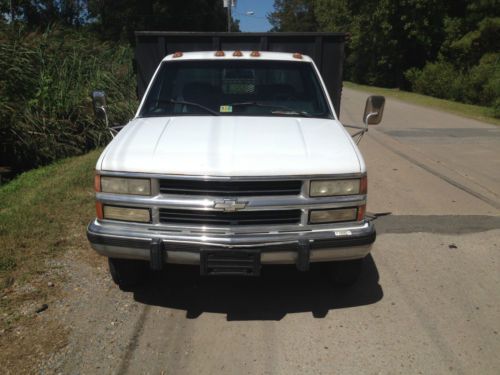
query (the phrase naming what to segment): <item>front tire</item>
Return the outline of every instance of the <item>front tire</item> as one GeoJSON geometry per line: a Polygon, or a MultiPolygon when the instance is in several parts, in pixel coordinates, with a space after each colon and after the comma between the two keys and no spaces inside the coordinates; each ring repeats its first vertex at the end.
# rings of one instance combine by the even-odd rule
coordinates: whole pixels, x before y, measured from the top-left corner
{"type": "Polygon", "coordinates": [[[361,274],[364,258],[359,259],[344,261],[330,262],[324,264],[324,271],[326,274],[327,279],[335,285],[342,286],[350,286],[355,284],[359,278],[360,274],[361,274]]]}
{"type": "Polygon", "coordinates": [[[109,270],[112,278],[115,283],[123,290],[140,284],[145,278],[147,271],[147,262],[138,260],[108,258],[109,270]]]}

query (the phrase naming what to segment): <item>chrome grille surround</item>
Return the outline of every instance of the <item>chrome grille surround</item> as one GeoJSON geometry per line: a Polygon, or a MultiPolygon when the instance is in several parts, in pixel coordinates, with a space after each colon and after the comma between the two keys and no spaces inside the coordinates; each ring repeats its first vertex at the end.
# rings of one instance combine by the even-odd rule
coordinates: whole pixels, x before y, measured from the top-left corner
{"type": "MultiPolygon", "coordinates": [[[[151,178],[152,196],[128,196],[98,192],[96,196],[97,200],[105,204],[118,205],[126,205],[132,207],[144,207],[151,208],[152,216],[152,224],[128,223],[127,226],[165,233],[202,234],[211,234],[218,235],[244,233],[246,234],[285,233],[322,230],[332,229],[333,224],[308,224],[309,210],[314,209],[339,208],[359,206],[366,204],[366,194],[346,196],[323,197],[309,198],[309,186],[311,180],[362,178],[364,173],[328,175],[286,176],[268,176],[228,177],[206,176],[168,175],[101,171],[100,175],[113,176],[151,178]],[[217,202],[228,198],[246,202],[245,208],[236,212],[254,211],[301,210],[300,222],[296,223],[248,225],[223,225],[180,223],[167,224],[160,221],[160,209],[208,211],[221,211],[213,207],[217,202]],[[247,196],[167,194],[162,194],[160,190],[160,181],[169,180],[229,181],[301,181],[301,190],[296,194],[287,195],[247,196]]],[[[347,226],[353,223],[335,223],[335,227],[347,226]]],[[[101,220],[102,224],[112,224],[116,222],[109,220],[101,220]]]]}

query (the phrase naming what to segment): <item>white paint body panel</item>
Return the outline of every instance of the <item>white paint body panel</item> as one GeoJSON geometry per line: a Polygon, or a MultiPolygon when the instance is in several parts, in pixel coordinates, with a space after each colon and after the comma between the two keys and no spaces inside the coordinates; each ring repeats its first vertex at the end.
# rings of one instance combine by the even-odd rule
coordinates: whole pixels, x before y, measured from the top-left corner
{"type": "Polygon", "coordinates": [[[355,173],[364,172],[364,163],[360,161],[361,157],[351,138],[339,122],[334,120],[280,117],[179,116],[175,117],[141,118],[132,120],[107,147],[98,164],[98,170],[109,171],[216,176],[271,176],[355,173]]]}
{"type": "MultiPolygon", "coordinates": [[[[108,171],[207,176],[280,176],[303,175],[327,175],[365,172],[365,163],[355,143],[339,121],[335,119],[322,119],[272,116],[268,117],[222,116],[177,116],[171,117],[134,118],[113,140],[99,158],[96,168],[99,171],[108,171]]],[[[234,57],[228,52],[225,57],[214,57],[212,52],[185,53],[180,59],[254,59],[244,52],[244,57],[234,57]]],[[[296,61],[291,54],[264,52],[259,59],[296,61]]],[[[315,66],[332,113],[335,113],[323,82],[315,66]]],[[[309,57],[303,56],[303,60],[315,65],[309,57]]],[[[164,61],[172,60],[171,54],[164,61]]]]}

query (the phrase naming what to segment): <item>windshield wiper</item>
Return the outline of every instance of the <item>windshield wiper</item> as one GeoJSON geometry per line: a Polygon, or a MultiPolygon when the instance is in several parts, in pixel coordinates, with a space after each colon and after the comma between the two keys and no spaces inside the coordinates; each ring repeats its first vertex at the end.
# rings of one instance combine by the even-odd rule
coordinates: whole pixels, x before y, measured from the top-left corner
{"type": "MultiPolygon", "coordinates": [[[[269,108],[280,109],[284,111],[285,112],[276,112],[279,113],[290,115],[298,115],[304,117],[310,117],[312,116],[308,113],[304,111],[297,111],[292,108],[285,106],[280,105],[268,104],[252,101],[248,101],[250,102],[245,102],[233,103],[229,105],[232,106],[250,106],[265,107],[269,108]]],[[[275,112],[270,112],[273,113],[275,112]]]]}
{"type": "Polygon", "coordinates": [[[188,105],[200,108],[210,113],[215,116],[219,116],[221,115],[217,112],[196,102],[185,101],[172,99],[158,99],[154,101],[157,103],[164,103],[179,104],[188,105]]]}

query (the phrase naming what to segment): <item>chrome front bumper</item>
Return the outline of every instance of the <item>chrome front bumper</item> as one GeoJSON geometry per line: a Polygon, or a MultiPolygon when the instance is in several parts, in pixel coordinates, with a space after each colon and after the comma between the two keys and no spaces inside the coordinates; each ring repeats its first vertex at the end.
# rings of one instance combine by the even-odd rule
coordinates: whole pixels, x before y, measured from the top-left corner
{"type": "Polygon", "coordinates": [[[347,224],[340,224],[335,226],[304,230],[244,233],[224,233],[197,231],[182,232],[164,231],[158,228],[145,226],[138,226],[116,223],[102,222],[95,220],[88,225],[87,235],[92,247],[100,254],[108,257],[147,260],[152,260],[152,244],[161,244],[164,261],[169,263],[186,264],[200,264],[200,255],[203,250],[258,250],[260,254],[260,260],[262,264],[297,264],[299,268],[303,268],[303,263],[347,260],[363,258],[369,253],[376,236],[374,225],[370,222],[347,224]]]}

